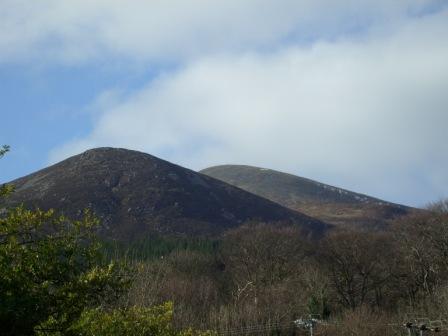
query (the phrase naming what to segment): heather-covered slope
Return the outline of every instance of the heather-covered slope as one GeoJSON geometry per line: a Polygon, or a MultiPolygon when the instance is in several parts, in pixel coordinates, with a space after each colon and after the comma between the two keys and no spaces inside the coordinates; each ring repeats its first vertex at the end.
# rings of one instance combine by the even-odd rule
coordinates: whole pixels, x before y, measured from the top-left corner
{"type": "Polygon", "coordinates": [[[411,209],[405,206],[394,204],[368,196],[317,182],[312,180],[273,170],[243,165],[223,165],[208,168],[201,171],[205,175],[213,177],[265,198],[269,199],[293,210],[299,211],[327,222],[339,225],[354,225],[368,227],[383,227],[391,219],[408,213],[411,209]]]}
{"type": "Polygon", "coordinates": [[[50,208],[58,209],[71,216],[78,216],[82,208],[90,208],[103,220],[102,236],[123,240],[143,238],[152,232],[175,234],[215,235],[251,219],[255,219],[265,222],[287,222],[297,224],[308,234],[318,236],[325,230],[327,224],[283,207],[275,203],[215,179],[184,168],[144,153],[122,149],[106,148],[98,148],[76,155],[57,164],[11,182],[17,188],[8,201],[9,205],[23,202],[28,206],[37,206],[45,209],[50,208]]]}

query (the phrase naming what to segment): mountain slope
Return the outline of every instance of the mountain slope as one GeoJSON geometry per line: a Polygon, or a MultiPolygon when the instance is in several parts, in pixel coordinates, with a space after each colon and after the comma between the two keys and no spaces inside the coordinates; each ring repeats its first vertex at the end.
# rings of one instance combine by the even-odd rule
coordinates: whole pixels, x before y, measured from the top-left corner
{"type": "Polygon", "coordinates": [[[267,222],[285,221],[300,225],[309,235],[320,235],[325,229],[327,224],[286,208],[215,179],[178,166],[144,153],[122,149],[106,148],[90,150],[32,174],[11,182],[17,188],[8,201],[9,205],[23,202],[28,206],[37,206],[45,209],[56,208],[71,216],[78,216],[82,208],[90,208],[102,219],[103,225],[102,234],[107,237],[125,240],[141,238],[152,232],[183,234],[199,234],[210,235],[217,234],[251,219],[257,219],[267,222]]]}
{"type": "Polygon", "coordinates": [[[224,165],[207,168],[201,171],[201,173],[218,179],[260,196],[271,200],[284,206],[330,223],[340,225],[359,225],[367,227],[381,227],[387,224],[387,221],[395,217],[407,214],[411,209],[401,205],[394,204],[361,194],[342,189],[297,176],[273,170],[243,165],[224,165]]]}

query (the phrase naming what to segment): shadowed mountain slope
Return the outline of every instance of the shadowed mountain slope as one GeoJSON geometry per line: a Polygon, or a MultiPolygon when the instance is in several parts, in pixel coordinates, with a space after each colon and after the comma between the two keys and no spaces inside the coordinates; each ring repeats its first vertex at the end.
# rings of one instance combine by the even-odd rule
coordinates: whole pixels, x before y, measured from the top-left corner
{"type": "Polygon", "coordinates": [[[269,199],[293,210],[299,211],[308,215],[336,225],[354,225],[366,227],[384,227],[388,221],[398,216],[406,215],[412,209],[405,206],[394,204],[361,194],[335,187],[297,176],[273,170],[243,165],[224,165],[207,168],[201,171],[202,174],[218,179],[265,198],[269,199]]]}
{"type": "Polygon", "coordinates": [[[78,216],[81,209],[90,208],[103,220],[102,234],[106,237],[123,240],[142,238],[151,233],[215,235],[251,219],[267,222],[285,222],[297,224],[308,234],[318,236],[326,229],[327,225],[320,221],[283,207],[275,203],[215,179],[184,168],[144,153],[122,149],[106,148],[98,148],[77,155],[44,169],[11,182],[15,187],[15,191],[8,200],[8,204],[24,203],[28,206],[37,206],[44,209],[55,208],[70,216],[78,216]]]}

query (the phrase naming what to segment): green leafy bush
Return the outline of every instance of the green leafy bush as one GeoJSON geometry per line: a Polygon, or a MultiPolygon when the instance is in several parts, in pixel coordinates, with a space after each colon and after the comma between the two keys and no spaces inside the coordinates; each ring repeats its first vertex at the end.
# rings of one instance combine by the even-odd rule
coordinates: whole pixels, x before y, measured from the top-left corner
{"type": "Polygon", "coordinates": [[[116,309],[109,311],[99,308],[84,311],[78,321],[68,331],[74,335],[85,336],[105,336],[116,335],[139,336],[207,336],[213,334],[210,332],[197,332],[190,329],[185,331],[178,332],[172,327],[173,307],[172,302],[166,302],[165,304],[149,308],[135,307],[124,309],[116,309]]]}
{"type": "Polygon", "coordinates": [[[28,210],[23,207],[10,208],[0,219],[0,323],[3,335],[29,335],[51,320],[52,331],[63,331],[79,318],[84,309],[112,301],[118,297],[126,287],[128,280],[115,263],[101,264],[100,245],[95,238],[95,230],[99,221],[87,211],[81,220],[75,221],[56,215],[54,211],[28,210]]]}
{"type": "MultiPolygon", "coordinates": [[[[12,186],[5,184],[4,184],[0,186],[0,201],[1,199],[1,198],[7,196],[13,190],[12,186]]],[[[2,158],[10,149],[10,147],[6,145],[4,145],[0,147],[0,158],[2,158]]]]}

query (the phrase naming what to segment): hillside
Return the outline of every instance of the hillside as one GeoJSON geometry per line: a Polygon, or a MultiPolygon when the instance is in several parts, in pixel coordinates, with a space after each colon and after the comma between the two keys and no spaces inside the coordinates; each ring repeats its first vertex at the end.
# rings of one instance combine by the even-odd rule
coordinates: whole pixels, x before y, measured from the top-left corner
{"type": "Polygon", "coordinates": [[[152,232],[187,235],[214,235],[252,219],[256,219],[265,222],[287,222],[299,225],[309,235],[320,235],[327,225],[320,221],[283,207],[277,204],[210,177],[195,172],[144,153],[122,149],[106,148],[98,148],[74,156],[54,165],[11,182],[16,190],[8,200],[8,204],[24,203],[28,206],[37,206],[44,209],[55,208],[70,216],[78,216],[81,209],[90,208],[103,220],[102,235],[109,238],[124,240],[143,238],[152,232]]]}
{"type": "Polygon", "coordinates": [[[353,225],[367,227],[384,227],[390,219],[407,214],[411,208],[391,203],[365,195],[346,190],[301,177],[269,169],[240,165],[222,165],[201,170],[202,174],[218,179],[275,202],[296,211],[302,212],[308,215],[336,225],[353,225]]]}

